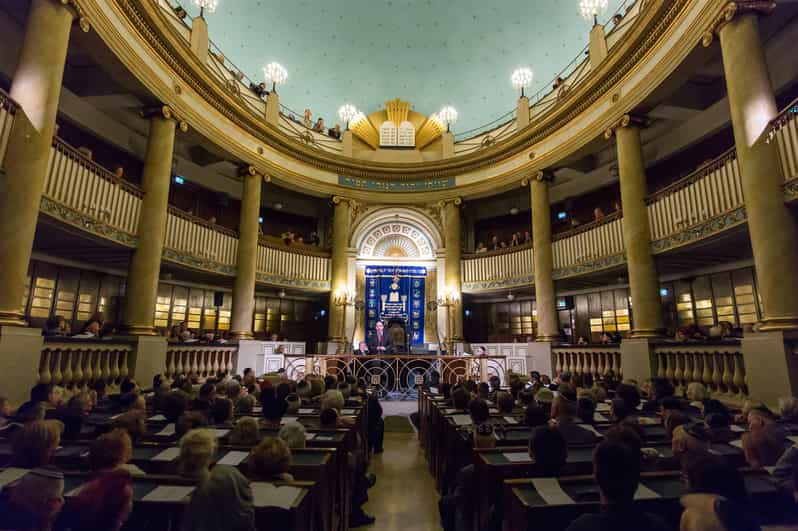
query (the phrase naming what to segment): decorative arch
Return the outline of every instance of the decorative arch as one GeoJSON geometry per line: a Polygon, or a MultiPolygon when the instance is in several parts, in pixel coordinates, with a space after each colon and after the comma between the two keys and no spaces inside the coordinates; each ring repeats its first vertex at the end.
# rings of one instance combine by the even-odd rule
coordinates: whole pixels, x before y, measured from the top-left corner
{"type": "Polygon", "coordinates": [[[434,259],[438,248],[441,246],[441,237],[438,229],[430,218],[418,210],[407,208],[382,208],[366,216],[356,225],[351,238],[351,246],[357,249],[357,258],[379,258],[388,257],[414,259],[434,259]]]}

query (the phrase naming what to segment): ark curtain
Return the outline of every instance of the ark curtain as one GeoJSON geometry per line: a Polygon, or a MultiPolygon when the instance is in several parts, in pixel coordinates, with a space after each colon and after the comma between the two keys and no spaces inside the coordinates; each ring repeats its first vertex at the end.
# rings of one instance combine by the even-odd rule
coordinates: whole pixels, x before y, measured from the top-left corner
{"type": "Polygon", "coordinates": [[[375,333],[374,328],[378,320],[388,321],[392,319],[398,319],[405,320],[411,332],[411,343],[415,345],[422,344],[424,339],[425,283],[427,272],[426,267],[402,266],[367,266],[365,271],[366,283],[366,341],[375,333]]]}

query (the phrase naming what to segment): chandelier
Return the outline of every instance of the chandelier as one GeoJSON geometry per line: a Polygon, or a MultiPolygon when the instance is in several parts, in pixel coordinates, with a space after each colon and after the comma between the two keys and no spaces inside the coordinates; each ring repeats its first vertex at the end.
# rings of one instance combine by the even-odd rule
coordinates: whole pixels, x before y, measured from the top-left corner
{"type": "Polygon", "coordinates": [[[195,5],[200,8],[200,17],[203,18],[204,16],[204,11],[206,10],[211,13],[215,11],[218,5],[218,0],[192,0],[195,5]]]}
{"type": "Polygon", "coordinates": [[[604,12],[607,8],[608,4],[608,0],[580,0],[580,4],[579,4],[581,16],[587,20],[593,19],[594,24],[598,25],[598,15],[604,12]]]}
{"type": "Polygon", "coordinates": [[[359,113],[355,106],[347,103],[341,106],[338,110],[338,115],[340,119],[346,123],[346,129],[348,129],[350,123],[359,113]]]}
{"type": "Polygon", "coordinates": [[[524,97],[524,89],[531,85],[533,78],[533,73],[531,69],[527,67],[524,67],[515,69],[511,76],[511,83],[516,90],[520,90],[521,94],[521,97],[524,97]]]}
{"type": "Polygon", "coordinates": [[[438,112],[437,117],[439,121],[446,124],[447,128],[447,133],[450,129],[450,125],[456,122],[458,117],[458,113],[456,109],[452,106],[446,105],[438,112]]]}
{"type": "Polygon", "coordinates": [[[263,71],[266,82],[272,82],[272,91],[276,92],[276,86],[285,82],[288,76],[287,70],[280,64],[276,62],[271,62],[264,67],[263,71]]]}

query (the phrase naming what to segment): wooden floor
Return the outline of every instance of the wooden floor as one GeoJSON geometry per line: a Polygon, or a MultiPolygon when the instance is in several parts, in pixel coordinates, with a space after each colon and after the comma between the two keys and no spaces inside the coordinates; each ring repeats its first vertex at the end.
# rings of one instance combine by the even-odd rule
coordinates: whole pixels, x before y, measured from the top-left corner
{"type": "Polygon", "coordinates": [[[438,504],[439,497],[434,486],[434,481],[428,469],[426,461],[419,446],[416,433],[399,433],[385,432],[384,453],[371,457],[370,472],[377,475],[377,484],[369,492],[369,502],[363,507],[369,515],[376,517],[376,524],[358,529],[379,529],[383,531],[403,530],[426,531],[440,531],[438,504]]]}

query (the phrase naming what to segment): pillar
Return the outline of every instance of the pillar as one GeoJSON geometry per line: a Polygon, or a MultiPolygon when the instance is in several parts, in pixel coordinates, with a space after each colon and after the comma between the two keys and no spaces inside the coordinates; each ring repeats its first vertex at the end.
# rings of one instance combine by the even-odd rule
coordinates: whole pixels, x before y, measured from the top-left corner
{"type": "Polygon", "coordinates": [[[549,198],[549,184],[552,180],[552,175],[541,171],[536,174],[535,178],[529,180],[531,200],[535,296],[537,316],[537,341],[553,341],[559,339],[559,328],[556,307],[553,273],[553,252],[551,236],[551,216],[549,198]]]}
{"type": "Polygon", "coordinates": [[[462,201],[459,197],[451,200],[443,201],[444,242],[445,250],[444,283],[446,291],[443,295],[453,299],[452,304],[448,309],[451,328],[447,327],[447,341],[461,342],[463,338],[463,322],[461,284],[461,215],[460,208],[462,201]]]}
{"type": "Polygon", "coordinates": [[[589,56],[591,68],[593,70],[597,69],[606,57],[608,54],[608,47],[607,45],[604,26],[596,23],[591,30],[589,40],[589,56]]]}
{"type": "Polygon", "coordinates": [[[342,139],[342,153],[344,156],[351,157],[353,156],[353,134],[351,130],[348,129],[343,132],[342,139]]]}
{"type": "Polygon", "coordinates": [[[234,280],[231,325],[231,336],[235,339],[253,339],[252,324],[254,309],[254,296],[256,280],[259,226],[262,181],[269,179],[257,172],[253,166],[248,166],[240,171],[243,181],[243,193],[242,197],[239,227],[239,238],[237,251],[236,276],[234,280]]]}
{"type": "Polygon", "coordinates": [[[42,194],[53,137],[70,31],[74,16],[71,10],[62,3],[51,0],[32,0],[18,65],[11,86],[10,95],[20,106],[11,129],[5,161],[5,175],[0,188],[0,283],[0,325],[25,326],[22,302],[42,194]]]}
{"type": "Polygon", "coordinates": [[[653,256],[650,247],[650,232],[647,208],[645,203],[646,191],[646,179],[643,162],[640,129],[645,120],[625,114],[615,128],[607,131],[605,137],[610,138],[614,132],[616,139],[623,219],[623,237],[627,264],[632,305],[632,316],[633,326],[630,337],[639,338],[647,338],[660,336],[664,329],[658,279],[653,256]]]}
{"type": "Polygon", "coordinates": [[[150,125],[142,177],[142,186],[144,193],[141,205],[138,228],[138,243],[130,263],[127,281],[123,330],[130,335],[155,335],[154,319],[160,268],[168,211],[168,197],[176,126],[178,122],[182,131],[188,130],[186,124],[175,117],[168,105],[144,111],[144,115],[150,119],[150,125]]]}
{"type": "Polygon", "coordinates": [[[795,220],[784,203],[783,189],[784,177],[776,142],[767,143],[767,130],[770,122],[778,113],[764,53],[759,36],[758,14],[771,11],[776,2],[735,2],[736,11],[727,10],[718,31],[720,39],[731,116],[752,248],[763,315],[758,331],[798,330],[798,239],[795,220]]]}
{"type": "Polygon", "coordinates": [[[348,243],[352,216],[353,200],[339,196],[334,196],[332,200],[334,206],[331,263],[331,284],[328,327],[328,340],[334,342],[345,343],[346,339],[340,335],[345,317],[345,307],[336,304],[336,296],[349,291],[348,272],[348,243]]]}
{"type": "Polygon", "coordinates": [[[206,64],[209,53],[209,46],[208,27],[207,23],[203,17],[199,16],[192,20],[190,39],[190,47],[192,51],[199,60],[202,65],[206,64]]]}
{"type": "Polygon", "coordinates": [[[450,158],[454,156],[454,135],[450,131],[446,131],[441,135],[442,157],[444,159],[450,158]]]}
{"type": "Polygon", "coordinates": [[[276,126],[279,124],[280,110],[279,95],[273,90],[269,92],[266,101],[266,113],[265,117],[267,123],[276,126]]]}
{"type": "Polygon", "coordinates": [[[530,112],[529,101],[526,96],[522,96],[517,100],[516,119],[516,130],[521,130],[528,126],[530,122],[530,112]]]}

